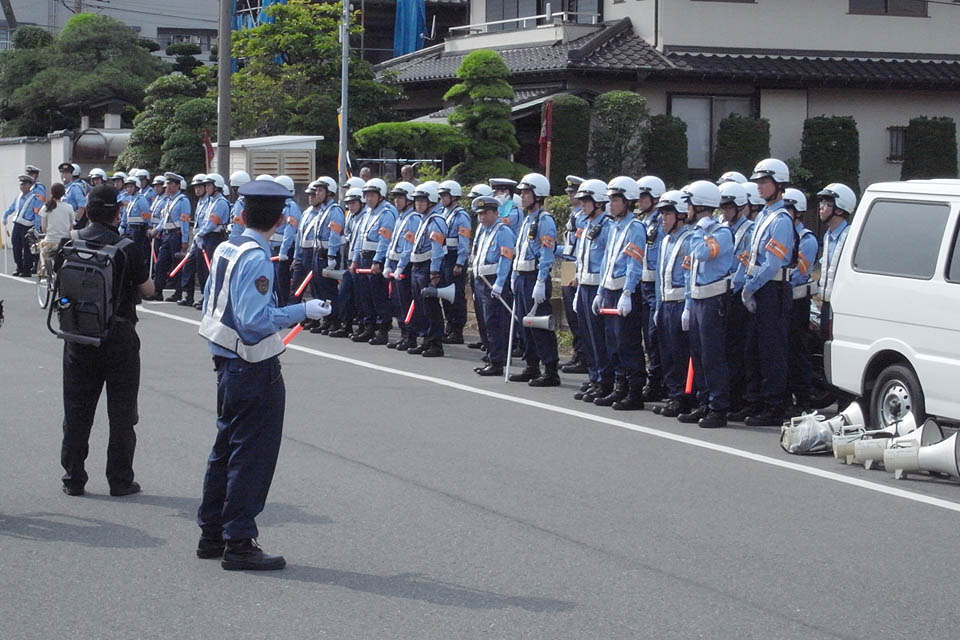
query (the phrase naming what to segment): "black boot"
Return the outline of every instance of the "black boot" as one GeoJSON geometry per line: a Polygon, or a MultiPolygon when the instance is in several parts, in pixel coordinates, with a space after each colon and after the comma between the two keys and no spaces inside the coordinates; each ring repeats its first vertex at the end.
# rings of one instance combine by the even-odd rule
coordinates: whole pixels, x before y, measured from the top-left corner
{"type": "Polygon", "coordinates": [[[681,423],[690,424],[698,423],[700,419],[705,417],[709,412],[708,406],[701,405],[691,411],[679,414],[676,419],[681,423]]]}
{"type": "Polygon", "coordinates": [[[640,410],[644,409],[644,404],[641,384],[630,384],[627,395],[621,400],[613,403],[612,408],[619,411],[634,410],[640,410]]]}
{"type": "Polygon", "coordinates": [[[757,427],[770,426],[781,426],[784,419],[783,411],[769,407],[760,412],[749,416],[744,419],[744,424],[747,426],[757,427]]]}
{"type": "Polygon", "coordinates": [[[659,413],[662,417],[675,418],[681,414],[684,410],[679,400],[671,397],[661,409],[659,413]]]}
{"type": "Polygon", "coordinates": [[[535,387],[546,387],[561,386],[561,381],[558,372],[557,362],[546,366],[545,367],[545,371],[543,375],[533,379],[528,382],[528,386],[535,387]]]}
{"type": "Polygon", "coordinates": [[[706,416],[700,419],[698,424],[702,428],[723,428],[727,426],[727,421],[726,412],[710,410],[706,416]]]}
{"type": "Polygon", "coordinates": [[[502,365],[489,364],[484,367],[479,367],[474,370],[479,375],[484,377],[501,376],[505,373],[502,365]]]}
{"type": "Polygon", "coordinates": [[[442,338],[433,338],[425,342],[428,346],[421,354],[422,357],[430,358],[443,357],[444,353],[442,343],[442,338]]]}
{"type": "Polygon", "coordinates": [[[579,374],[588,373],[588,369],[586,364],[579,356],[575,356],[569,361],[561,366],[561,371],[565,373],[574,374],[579,374]]]}
{"type": "Polygon", "coordinates": [[[407,351],[411,348],[417,347],[417,338],[415,334],[408,334],[405,338],[397,347],[397,352],[403,351],[407,351]]]}
{"type": "Polygon", "coordinates": [[[179,306],[194,306],[194,299],[191,297],[188,297],[178,300],[176,304],[179,306]]]}
{"type": "Polygon", "coordinates": [[[407,353],[411,355],[421,355],[428,347],[430,342],[430,338],[424,338],[421,344],[417,345],[415,340],[413,345],[407,349],[407,353]]]}
{"type": "Polygon", "coordinates": [[[376,331],[373,325],[371,325],[363,328],[361,332],[352,336],[351,339],[354,342],[367,342],[376,335],[376,331]]]}
{"type": "Polygon", "coordinates": [[[196,552],[197,557],[203,559],[208,559],[221,558],[225,550],[226,544],[222,537],[218,536],[202,534],[199,540],[196,552]]]}
{"type": "Polygon", "coordinates": [[[351,327],[349,325],[343,326],[335,330],[330,331],[328,334],[329,337],[340,338],[346,338],[352,335],[351,327]]]}
{"type": "Polygon", "coordinates": [[[573,396],[575,400],[582,400],[584,396],[594,388],[597,383],[587,381],[581,385],[580,389],[573,396]]]}
{"type": "Polygon", "coordinates": [[[656,402],[662,400],[664,395],[662,386],[659,384],[647,384],[643,389],[642,394],[644,402],[656,402]]]}
{"type": "Polygon", "coordinates": [[[532,380],[540,377],[539,365],[532,365],[528,364],[522,372],[517,374],[512,374],[508,377],[510,382],[529,382],[532,380]]]}
{"type": "Polygon", "coordinates": [[[442,344],[464,344],[464,340],[463,336],[462,329],[458,328],[452,328],[448,334],[444,336],[442,340],[442,344]]]}
{"type": "Polygon", "coordinates": [[[734,422],[743,422],[747,416],[757,415],[762,412],[762,407],[754,405],[746,405],[739,409],[731,412],[727,416],[727,420],[734,422]]]}
{"type": "Polygon", "coordinates": [[[585,393],[582,399],[583,402],[594,403],[596,399],[606,396],[613,391],[614,385],[609,383],[600,383],[596,383],[592,389],[585,393]]]}
{"type": "Polygon", "coordinates": [[[628,388],[627,381],[623,378],[617,378],[612,391],[605,396],[594,399],[594,404],[598,406],[611,406],[616,402],[624,399],[627,394],[628,388]]]}
{"type": "Polygon", "coordinates": [[[278,570],[285,568],[285,559],[279,555],[269,555],[263,552],[253,539],[233,540],[227,542],[221,563],[222,568],[226,570],[278,570]]]}
{"type": "Polygon", "coordinates": [[[478,341],[476,342],[472,342],[467,344],[468,349],[480,349],[484,346],[483,345],[482,341],[478,341]]]}
{"type": "Polygon", "coordinates": [[[389,337],[388,330],[383,328],[378,328],[375,333],[367,342],[371,345],[376,346],[380,346],[388,344],[389,337]]]}

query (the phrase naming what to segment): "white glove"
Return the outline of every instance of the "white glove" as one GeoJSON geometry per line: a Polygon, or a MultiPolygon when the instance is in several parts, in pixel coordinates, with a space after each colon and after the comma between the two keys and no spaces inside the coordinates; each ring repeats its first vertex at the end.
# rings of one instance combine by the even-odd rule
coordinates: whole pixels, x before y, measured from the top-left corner
{"type": "Polygon", "coordinates": [[[748,311],[751,313],[756,313],[757,308],[757,304],[754,297],[753,293],[749,291],[746,287],[744,287],[741,296],[743,303],[748,311]]]}
{"type": "Polygon", "coordinates": [[[284,262],[289,260],[289,255],[286,254],[282,252],[278,254],[278,259],[280,262],[284,262]]]}
{"type": "Polygon", "coordinates": [[[492,296],[496,298],[500,298],[502,294],[503,290],[503,286],[498,284],[494,284],[491,289],[492,296]]]}
{"type": "Polygon", "coordinates": [[[304,303],[307,318],[314,320],[328,316],[332,311],[332,307],[329,300],[319,300],[313,299],[304,303]]]}
{"type": "Polygon", "coordinates": [[[393,277],[393,270],[389,267],[385,269],[383,273],[383,277],[388,279],[393,277]]]}
{"type": "Polygon", "coordinates": [[[658,314],[659,309],[655,309],[657,310],[654,310],[651,316],[651,321],[654,327],[658,327],[658,318],[659,312],[658,314]]]}
{"type": "Polygon", "coordinates": [[[332,270],[336,270],[336,258],[328,258],[328,260],[327,267],[332,270]]]}
{"type": "Polygon", "coordinates": [[[690,330],[690,325],[691,315],[690,310],[685,308],[682,313],[681,318],[681,325],[682,331],[687,332],[690,330]]]}
{"type": "Polygon", "coordinates": [[[599,293],[594,299],[591,306],[591,310],[594,315],[599,315],[601,307],[601,299],[599,293]]]}
{"type": "Polygon", "coordinates": [[[575,314],[579,313],[578,309],[579,303],[580,289],[581,288],[577,287],[572,304],[573,310],[575,314]]]}
{"type": "Polygon", "coordinates": [[[546,301],[545,285],[544,281],[538,279],[533,289],[532,296],[533,302],[538,305],[546,301]]]}
{"type": "Polygon", "coordinates": [[[699,220],[696,225],[699,229],[706,231],[712,225],[714,221],[709,216],[705,216],[699,220]]]}
{"type": "Polygon", "coordinates": [[[516,291],[516,283],[518,276],[516,272],[511,273],[511,285],[513,290],[516,291]]]}
{"type": "Polygon", "coordinates": [[[626,316],[630,314],[632,310],[632,296],[629,292],[623,291],[620,297],[617,306],[618,315],[622,316],[626,316]]]}

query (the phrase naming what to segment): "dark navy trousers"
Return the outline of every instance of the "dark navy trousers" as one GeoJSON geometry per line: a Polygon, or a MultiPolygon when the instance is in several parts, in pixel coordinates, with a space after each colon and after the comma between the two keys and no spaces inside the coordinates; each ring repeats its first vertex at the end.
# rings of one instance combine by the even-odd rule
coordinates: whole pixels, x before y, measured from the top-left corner
{"type": "Polygon", "coordinates": [[[588,374],[590,381],[606,384],[612,383],[614,379],[614,369],[607,350],[604,317],[593,314],[592,309],[593,301],[598,292],[599,285],[580,285],[578,303],[576,311],[580,320],[580,325],[584,334],[585,356],[588,368],[588,374]]]}
{"type": "Polygon", "coordinates": [[[792,304],[792,291],[782,282],[770,281],[755,292],[757,309],[748,326],[745,355],[745,366],[748,371],[757,372],[748,379],[747,402],[754,406],[762,405],[775,411],[783,411],[787,390],[789,317],[792,304]]]}
{"type": "Polygon", "coordinates": [[[745,370],[745,352],[748,327],[752,320],[751,315],[743,304],[740,291],[728,294],[727,306],[726,331],[726,346],[729,377],[730,411],[738,411],[744,407],[746,400],[747,381],[750,374],[745,370]]]}
{"type": "Polygon", "coordinates": [[[392,292],[391,299],[394,304],[395,312],[402,334],[409,338],[417,337],[423,332],[425,323],[425,316],[422,308],[414,303],[413,286],[413,270],[412,265],[408,263],[405,269],[402,273],[395,272],[395,276],[403,275],[402,279],[393,278],[392,283],[392,292]],[[414,304],[414,312],[409,324],[405,322],[411,304],[414,304]]]}
{"type": "Polygon", "coordinates": [[[478,294],[478,280],[480,279],[475,277],[472,283],[472,297],[479,338],[485,349],[489,349],[489,345],[487,341],[485,324],[482,309],[482,302],[478,294]]]}
{"type": "MultiPolygon", "coordinates": [[[[537,366],[541,362],[547,366],[555,366],[559,360],[556,334],[552,331],[541,329],[533,329],[524,327],[524,360],[528,366],[537,366]]],[[[532,293],[537,281],[537,271],[519,274],[516,281],[517,317],[519,322],[525,316],[529,314],[540,316],[552,315],[553,311],[551,301],[552,289],[552,283],[549,276],[545,283],[545,290],[546,300],[538,306],[533,303],[532,293]]]]}
{"type": "Polygon", "coordinates": [[[561,292],[565,318],[572,334],[572,347],[574,355],[573,359],[582,361],[586,361],[587,357],[586,353],[587,349],[585,334],[585,322],[574,307],[573,302],[576,292],[577,287],[565,285],[561,287],[561,292]]]}
{"type": "MultiPolygon", "coordinates": [[[[615,315],[604,315],[604,320],[607,352],[613,365],[616,378],[624,379],[631,385],[644,385],[646,381],[646,364],[642,341],[641,294],[635,291],[631,297],[632,307],[631,313],[625,316],[615,315]]],[[[615,308],[621,296],[622,290],[612,290],[604,288],[601,292],[601,308],[615,308]]]]}
{"type": "Polygon", "coordinates": [[[26,233],[33,227],[14,223],[11,238],[13,253],[18,272],[30,274],[33,270],[34,258],[29,249],[29,244],[26,240],[26,233]]]}
{"type": "Polygon", "coordinates": [[[810,350],[810,296],[792,302],[789,325],[789,376],[788,391],[786,400],[787,404],[792,404],[792,396],[801,407],[805,407],[811,398],[813,391],[813,371],[810,350]]]}
{"type": "MultiPolygon", "coordinates": [[[[512,304],[513,296],[508,279],[501,294],[502,301],[492,296],[492,290],[483,279],[478,277],[475,281],[475,300],[479,300],[480,306],[478,317],[482,316],[484,322],[487,350],[490,360],[490,364],[502,366],[506,364],[510,319],[510,311],[506,308],[512,304]]],[[[491,283],[495,281],[495,276],[490,276],[491,283]]]]}
{"type": "Polygon", "coordinates": [[[161,294],[169,279],[173,285],[177,294],[181,293],[181,278],[169,278],[169,274],[176,265],[175,256],[180,250],[181,244],[181,233],[180,228],[162,231],[158,253],[154,278],[155,289],[161,294]]]}
{"type": "Polygon", "coordinates": [[[290,281],[290,294],[289,303],[299,303],[307,290],[314,294],[316,290],[316,279],[320,274],[316,273],[307,288],[299,297],[295,295],[296,291],[300,286],[308,273],[311,271],[315,256],[315,250],[312,248],[301,248],[301,258],[294,259],[292,266],[292,273],[290,281]]]}
{"type": "MultiPolygon", "coordinates": [[[[422,310],[426,321],[426,327],[425,338],[442,338],[444,326],[443,315],[439,297],[423,297],[422,290],[426,287],[432,286],[430,282],[430,261],[424,261],[413,266],[412,285],[416,307],[422,310]]],[[[444,285],[442,275],[438,286],[442,287],[444,285]]]]}
{"type": "Polygon", "coordinates": [[[727,362],[726,337],[726,308],[726,294],[704,299],[691,301],[691,314],[689,336],[690,350],[694,365],[694,386],[697,390],[698,406],[708,406],[711,410],[725,412],[729,410],[729,371],[727,362]]]}
{"type": "Polygon", "coordinates": [[[455,276],[453,272],[456,265],[457,252],[448,250],[441,267],[442,279],[445,286],[453,283],[455,287],[455,293],[453,302],[442,301],[443,313],[447,323],[452,328],[461,332],[467,321],[466,299],[465,293],[467,269],[464,265],[459,276],[455,276]]]}
{"type": "Polygon", "coordinates": [[[661,359],[663,370],[663,380],[669,398],[679,400],[685,397],[686,380],[689,361],[689,347],[688,334],[682,330],[682,314],[684,306],[684,301],[671,301],[661,303],[658,313],[657,324],[661,359]]]}
{"type": "MultiPolygon", "coordinates": [[[[363,323],[368,326],[377,326],[389,328],[392,323],[391,307],[388,292],[388,284],[382,274],[364,274],[356,276],[356,283],[355,295],[363,314],[363,323]]],[[[361,253],[360,268],[370,269],[376,252],[370,251],[361,253]]]]}
{"type": "Polygon", "coordinates": [[[256,363],[250,363],[237,358],[214,357],[217,376],[217,435],[209,457],[203,487],[203,499],[198,511],[198,523],[205,535],[215,538],[221,534],[227,540],[255,539],[259,533],[254,519],[262,512],[274,474],[281,442],[285,403],[285,388],[278,356],[256,363]]]}
{"type": "Polygon", "coordinates": [[[642,297],[642,304],[640,309],[642,324],[643,341],[646,355],[648,359],[647,372],[648,381],[651,386],[657,387],[661,386],[663,377],[658,336],[659,331],[653,320],[653,315],[656,303],[656,286],[654,282],[642,282],[640,286],[642,297]]]}

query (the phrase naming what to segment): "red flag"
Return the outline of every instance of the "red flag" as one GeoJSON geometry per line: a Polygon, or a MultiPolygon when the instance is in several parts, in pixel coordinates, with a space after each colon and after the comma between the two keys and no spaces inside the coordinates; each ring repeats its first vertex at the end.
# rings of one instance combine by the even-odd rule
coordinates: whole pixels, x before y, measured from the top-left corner
{"type": "Polygon", "coordinates": [[[208,168],[210,167],[214,157],[214,148],[210,137],[209,130],[204,130],[203,145],[205,150],[206,162],[208,168]]]}
{"type": "Polygon", "coordinates": [[[552,135],[553,103],[548,100],[545,104],[539,140],[539,150],[540,154],[539,161],[542,166],[547,166],[549,158],[552,135]]]}

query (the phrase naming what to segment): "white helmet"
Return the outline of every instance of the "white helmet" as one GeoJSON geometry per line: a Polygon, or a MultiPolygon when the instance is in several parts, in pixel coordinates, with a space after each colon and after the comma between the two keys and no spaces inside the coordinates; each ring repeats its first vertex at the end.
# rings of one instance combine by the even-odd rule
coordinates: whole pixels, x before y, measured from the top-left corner
{"type": "Polygon", "coordinates": [[[805,195],[799,190],[795,188],[788,188],[784,191],[783,198],[784,206],[792,206],[796,211],[802,213],[807,211],[807,200],[805,195]]]}
{"type": "Polygon", "coordinates": [[[361,178],[355,176],[347,179],[346,183],[347,189],[355,188],[362,189],[365,183],[361,178]]]}
{"type": "Polygon", "coordinates": [[[106,181],[107,177],[106,173],[103,169],[99,168],[91,169],[87,177],[91,179],[95,178],[99,178],[102,180],[106,181]]]}
{"type": "Polygon", "coordinates": [[[661,197],[655,208],[659,209],[668,208],[674,208],[680,214],[686,215],[688,210],[684,192],[679,190],[671,190],[665,192],[661,197]]]}
{"type": "Polygon", "coordinates": [[[412,200],[416,188],[412,183],[405,181],[401,181],[396,183],[390,191],[390,195],[397,196],[403,196],[408,200],[412,200]]]}
{"type": "Polygon", "coordinates": [[[544,175],[537,173],[529,173],[523,177],[517,186],[517,191],[526,190],[531,190],[535,197],[548,197],[550,194],[550,182],[544,175]]]}
{"type": "Polygon", "coordinates": [[[159,174],[153,178],[152,185],[156,186],[159,185],[164,185],[166,181],[164,176],[159,174]]]}
{"type": "Polygon", "coordinates": [[[314,187],[324,187],[329,195],[337,194],[338,186],[336,180],[328,176],[321,176],[312,183],[314,187]]]}
{"type": "Polygon", "coordinates": [[[380,178],[372,178],[365,183],[362,188],[362,192],[377,191],[382,198],[387,198],[387,186],[384,180],[380,178]]]}
{"type": "Polygon", "coordinates": [[[288,176],[284,175],[280,175],[274,178],[274,182],[278,183],[285,187],[289,191],[291,195],[295,195],[295,186],[293,180],[288,176]]]}
{"type": "Polygon", "coordinates": [[[835,208],[839,209],[847,213],[853,213],[856,206],[857,199],[852,189],[841,183],[830,183],[816,195],[823,197],[833,198],[835,208]]]}
{"type": "Polygon", "coordinates": [[[260,180],[274,180],[273,176],[269,174],[261,174],[257,176],[256,176],[255,180],[259,181],[260,180]]]}
{"type": "Polygon", "coordinates": [[[666,186],[662,179],[656,176],[650,175],[640,177],[637,181],[638,188],[641,193],[647,193],[654,199],[660,198],[666,190],[666,186]]]}
{"type": "Polygon", "coordinates": [[[629,201],[634,201],[638,199],[640,194],[640,190],[637,181],[628,176],[618,176],[611,180],[608,184],[606,195],[610,197],[615,195],[619,195],[629,201]]]}
{"type": "Polygon", "coordinates": [[[225,181],[221,175],[217,173],[211,173],[206,176],[204,183],[213,183],[215,187],[223,191],[226,187],[225,181]]]}
{"type": "Polygon", "coordinates": [[[439,184],[438,191],[441,195],[445,193],[448,194],[454,198],[458,198],[462,197],[462,187],[457,181],[451,180],[446,180],[439,184]]]}
{"type": "Polygon", "coordinates": [[[150,180],[150,174],[147,170],[143,169],[138,169],[135,175],[139,178],[141,179],[150,180]]]}
{"type": "Polygon", "coordinates": [[[719,187],[712,182],[705,180],[699,180],[692,183],[685,188],[683,192],[689,204],[693,206],[715,208],[719,207],[721,200],[721,193],[719,187]]]}
{"type": "Polygon", "coordinates": [[[307,185],[308,186],[304,189],[304,193],[309,194],[314,194],[316,193],[317,181],[314,181],[307,185]]]}
{"type": "Polygon", "coordinates": [[[760,196],[758,187],[756,183],[748,181],[741,186],[747,191],[748,200],[751,205],[765,205],[764,199],[760,196]]]}
{"type": "Polygon", "coordinates": [[[128,184],[132,184],[136,187],[139,186],[139,178],[133,174],[129,174],[126,178],[123,179],[124,187],[128,184]]]}
{"type": "Polygon", "coordinates": [[[788,183],[790,179],[789,169],[785,162],[775,158],[770,158],[760,161],[755,167],[750,180],[754,180],[765,177],[769,177],[778,183],[788,183]]]}
{"type": "Polygon", "coordinates": [[[139,177],[139,173],[140,169],[138,168],[132,168],[127,171],[127,176],[139,177]]]}
{"type": "Polygon", "coordinates": [[[206,174],[196,174],[193,178],[190,184],[191,186],[195,186],[200,185],[206,180],[206,174]]]}
{"type": "Polygon", "coordinates": [[[344,198],[344,202],[358,201],[362,201],[363,197],[363,193],[360,187],[350,187],[346,192],[344,198]]]}
{"type": "Polygon", "coordinates": [[[747,182],[747,178],[742,173],[735,171],[727,171],[717,180],[717,184],[721,185],[728,182],[733,182],[741,184],[747,182]]]}
{"type": "Polygon", "coordinates": [[[744,184],[739,183],[735,181],[729,181],[720,184],[719,189],[720,193],[721,203],[731,202],[737,207],[741,207],[745,205],[749,202],[748,194],[744,184]]]}
{"type": "Polygon", "coordinates": [[[596,203],[605,203],[610,201],[607,194],[608,186],[603,180],[595,179],[587,179],[580,184],[575,195],[576,199],[583,199],[588,198],[592,200],[596,203]]]}
{"type": "Polygon", "coordinates": [[[230,186],[235,187],[239,187],[245,185],[251,181],[249,174],[245,171],[240,171],[233,172],[230,176],[229,179],[230,186]]]}
{"type": "Polygon", "coordinates": [[[127,176],[127,174],[121,171],[117,171],[116,173],[115,171],[111,177],[111,180],[124,180],[127,176]]]}
{"type": "Polygon", "coordinates": [[[434,181],[428,181],[418,185],[412,193],[412,197],[415,198],[419,197],[426,198],[431,204],[435,204],[439,202],[438,184],[434,181]]]}
{"type": "Polygon", "coordinates": [[[484,196],[492,196],[493,190],[490,186],[486,184],[481,183],[473,186],[468,194],[469,198],[473,199],[484,196]]]}

